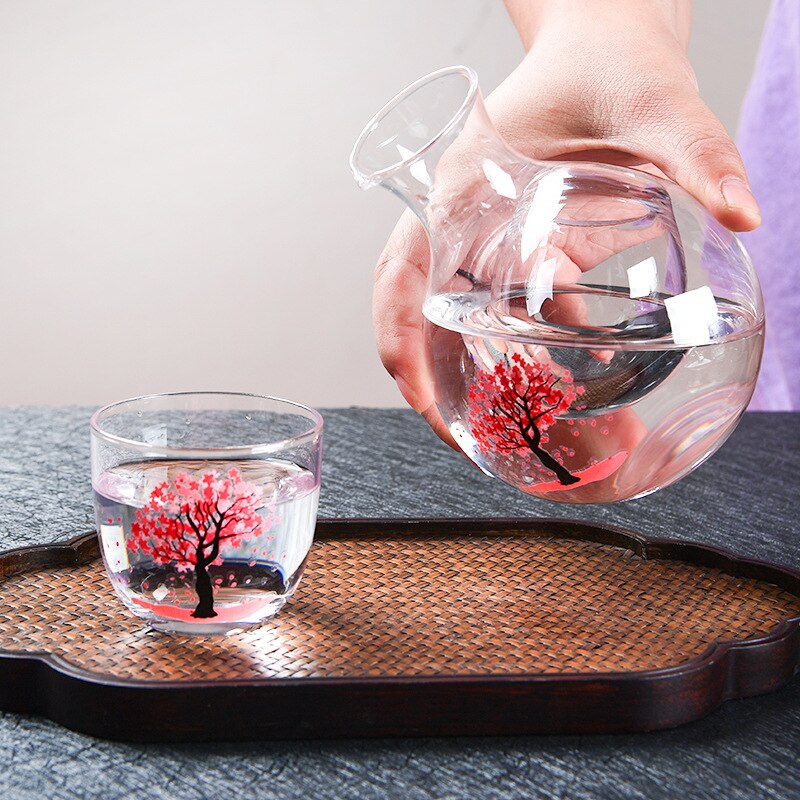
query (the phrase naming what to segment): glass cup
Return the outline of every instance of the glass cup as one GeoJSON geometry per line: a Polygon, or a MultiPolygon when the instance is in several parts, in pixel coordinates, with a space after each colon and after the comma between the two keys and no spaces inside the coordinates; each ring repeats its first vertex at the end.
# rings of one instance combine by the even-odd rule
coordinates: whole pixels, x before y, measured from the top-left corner
{"type": "Polygon", "coordinates": [[[101,554],[115,591],[127,608],[156,630],[171,633],[222,634],[259,623],[278,612],[297,588],[313,538],[317,512],[321,470],[322,419],[318,411],[290,401],[250,394],[213,392],[184,392],[146,396],[114,403],[96,411],[91,420],[91,458],[93,491],[101,554]]]}

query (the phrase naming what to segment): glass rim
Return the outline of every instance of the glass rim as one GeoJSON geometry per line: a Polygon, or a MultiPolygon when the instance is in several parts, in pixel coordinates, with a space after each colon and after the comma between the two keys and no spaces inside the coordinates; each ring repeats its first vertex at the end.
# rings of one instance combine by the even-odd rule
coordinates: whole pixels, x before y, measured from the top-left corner
{"type": "Polygon", "coordinates": [[[478,74],[470,67],[462,65],[455,65],[441,68],[418,79],[399,92],[382,107],[369,121],[364,127],[351,151],[349,162],[356,180],[361,183],[363,188],[368,188],[382,182],[388,177],[418,160],[458,124],[467,114],[472,107],[479,89],[478,74]],[[451,75],[459,75],[467,79],[468,85],[467,91],[461,103],[448,122],[422,146],[414,152],[385,167],[367,172],[359,167],[359,156],[368,138],[373,134],[374,130],[387,114],[405,100],[424,86],[451,75]]]}
{"type": "Polygon", "coordinates": [[[155,393],[128,398],[107,404],[96,410],[90,418],[90,431],[92,435],[120,448],[138,451],[145,455],[184,458],[200,458],[206,460],[216,457],[228,459],[232,457],[262,455],[278,453],[290,447],[305,444],[320,435],[323,429],[323,417],[316,409],[298,402],[273,396],[247,392],[236,392],[205,390],[155,393]],[[109,413],[126,405],[162,398],[192,397],[190,396],[250,398],[275,402],[305,412],[309,415],[309,429],[299,434],[274,441],[258,442],[251,445],[238,445],[210,448],[191,448],[156,445],[118,435],[103,429],[102,423],[109,413]]]}

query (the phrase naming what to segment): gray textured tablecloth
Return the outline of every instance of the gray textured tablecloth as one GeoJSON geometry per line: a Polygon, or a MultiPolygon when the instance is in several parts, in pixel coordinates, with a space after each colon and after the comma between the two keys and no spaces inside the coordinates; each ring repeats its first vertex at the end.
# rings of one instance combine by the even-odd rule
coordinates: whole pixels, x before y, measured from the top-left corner
{"type": "MultiPolygon", "coordinates": [[[[408,798],[678,798],[798,798],[800,790],[800,679],[782,690],[763,697],[729,703],[705,720],[671,731],[644,735],[483,739],[434,739],[182,745],[124,745],[77,735],[42,719],[0,714],[0,798],[220,798],[408,798]]],[[[749,414],[721,451],[686,480],[650,497],[614,507],[570,507],[536,501],[482,475],[439,442],[412,411],[348,409],[327,412],[321,516],[543,515],[577,517],[620,524],[650,534],[712,543],[745,554],[800,567],[800,414],[749,414]]],[[[88,451],[88,408],[0,408],[0,549],[67,538],[92,528],[88,451]]]]}

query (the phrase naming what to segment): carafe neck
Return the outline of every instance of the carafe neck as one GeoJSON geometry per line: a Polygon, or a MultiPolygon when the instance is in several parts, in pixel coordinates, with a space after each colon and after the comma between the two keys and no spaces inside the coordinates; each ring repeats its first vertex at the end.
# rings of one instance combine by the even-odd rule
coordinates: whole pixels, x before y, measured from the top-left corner
{"type": "Polygon", "coordinates": [[[522,158],[509,148],[495,130],[487,114],[474,71],[466,67],[450,67],[431,74],[411,85],[392,100],[368,123],[355,145],[349,160],[355,177],[362,189],[380,185],[394,193],[409,206],[425,225],[434,246],[436,239],[445,235],[444,226],[462,224],[473,217],[476,206],[480,206],[483,187],[489,184],[495,193],[512,198],[515,194],[513,171],[522,158]]]}

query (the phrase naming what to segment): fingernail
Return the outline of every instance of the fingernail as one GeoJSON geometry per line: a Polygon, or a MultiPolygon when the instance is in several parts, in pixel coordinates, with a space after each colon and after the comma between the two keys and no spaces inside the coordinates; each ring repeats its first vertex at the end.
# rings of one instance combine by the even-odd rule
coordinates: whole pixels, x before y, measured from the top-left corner
{"type": "Polygon", "coordinates": [[[757,201],[746,183],[738,177],[730,177],[723,180],[720,185],[721,192],[726,206],[733,210],[744,211],[747,215],[760,222],[761,216],[757,201]]]}
{"type": "Polygon", "coordinates": [[[394,378],[401,393],[406,401],[416,412],[421,414],[430,407],[432,401],[426,398],[420,397],[416,390],[400,375],[395,375],[394,378]]]}

